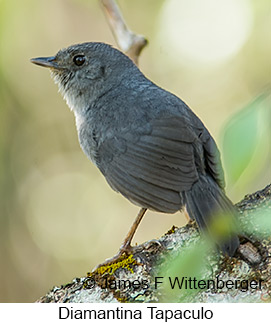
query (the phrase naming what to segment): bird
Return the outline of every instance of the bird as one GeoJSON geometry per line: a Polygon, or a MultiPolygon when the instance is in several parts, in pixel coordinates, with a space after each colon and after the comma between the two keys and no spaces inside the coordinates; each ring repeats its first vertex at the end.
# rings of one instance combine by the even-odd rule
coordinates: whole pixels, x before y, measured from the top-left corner
{"type": "Polygon", "coordinates": [[[98,168],[112,189],[122,195],[140,208],[138,215],[114,259],[125,253],[129,253],[132,249],[131,241],[141,220],[148,209],[163,213],[174,213],[186,209],[191,220],[195,220],[200,230],[210,236],[224,255],[233,256],[239,245],[239,237],[233,228],[236,217],[235,207],[225,193],[224,175],[219,151],[214,139],[197,115],[190,109],[186,103],[175,95],[163,89],[147,78],[128,56],[112,46],[101,42],[88,42],[70,46],[60,50],[54,56],[32,58],[31,62],[37,65],[49,68],[53,78],[71,111],[74,113],[79,142],[84,153],[98,168]],[[213,229],[220,220],[225,232],[216,236],[213,229]],[[231,220],[224,221],[225,214],[231,220]]]}

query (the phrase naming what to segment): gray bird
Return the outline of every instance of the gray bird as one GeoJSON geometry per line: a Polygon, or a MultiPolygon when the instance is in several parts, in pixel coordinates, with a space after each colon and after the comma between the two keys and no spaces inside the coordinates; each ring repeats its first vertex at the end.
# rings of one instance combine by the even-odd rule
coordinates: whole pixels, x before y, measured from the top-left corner
{"type": "Polygon", "coordinates": [[[135,64],[123,53],[104,43],[83,43],[60,50],[55,56],[35,58],[30,61],[35,64],[50,68],[52,75],[69,107],[74,112],[80,145],[87,157],[97,166],[113,189],[141,208],[138,216],[127,236],[116,258],[124,252],[129,252],[132,238],[139,223],[147,209],[165,213],[173,213],[186,208],[191,219],[195,219],[199,227],[210,235],[220,247],[224,253],[232,257],[239,245],[239,239],[231,229],[232,220],[225,221],[225,215],[232,219],[235,214],[234,206],[224,193],[224,176],[218,149],[214,140],[201,121],[181,99],[161,88],[145,77],[135,64]],[[225,226],[224,233],[216,235],[213,228],[221,226],[221,222],[225,226]]]}

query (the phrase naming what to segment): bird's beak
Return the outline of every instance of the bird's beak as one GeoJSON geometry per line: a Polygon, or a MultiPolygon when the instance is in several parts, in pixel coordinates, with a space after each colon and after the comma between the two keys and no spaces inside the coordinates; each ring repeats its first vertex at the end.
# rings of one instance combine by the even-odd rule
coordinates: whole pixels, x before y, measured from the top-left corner
{"type": "Polygon", "coordinates": [[[56,61],[56,57],[54,56],[50,57],[44,57],[32,58],[30,61],[35,64],[41,66],[54,69],[60,69],[60,66],[58,65],[56,61]]]}

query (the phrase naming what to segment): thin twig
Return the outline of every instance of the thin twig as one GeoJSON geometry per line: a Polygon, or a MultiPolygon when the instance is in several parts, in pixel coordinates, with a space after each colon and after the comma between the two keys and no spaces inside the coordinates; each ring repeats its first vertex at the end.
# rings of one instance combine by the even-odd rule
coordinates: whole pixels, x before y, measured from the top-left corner
{"type": "Polygon", "coordinates": [[[100,0],[111,28],[111,29],[120,49],[126,53],[137,65],[138,63],[138,58],[143,48],[147,45],[147,41],[144,36],[133,33],[127,26],[124,20],[120,10],[117,4],[114,0],[100,0]]]}

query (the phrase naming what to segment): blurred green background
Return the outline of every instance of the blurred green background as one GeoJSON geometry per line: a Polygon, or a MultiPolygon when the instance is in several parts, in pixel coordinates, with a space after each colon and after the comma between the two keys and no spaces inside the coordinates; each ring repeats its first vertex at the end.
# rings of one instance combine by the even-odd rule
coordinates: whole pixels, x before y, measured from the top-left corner
{"type": "MultiPolygon", "coordinates": [[[[0,0],[0,257],[0,302],[32,302],[44,294],[54,285],[65,283],[76,277],[83,276],[96,265],[116,252],[135,217],[138,209],[119,195],[112,191],[96,168],[86,158],[79,148],[73,116],[62,99],[47,70],[31,65],[28,59],[39,56],[51,56],[61,48],[76,43],[87,41],[101,41],[116,45],[98,0],[0,0]]],[[[271,15],[270,0],[123,0],[118,2],[130,29],[148,37],[149,44],[140,57],[140,68],[151,80],[181,97],[198,114],[217,141],[222,153],[228,180],[227,192],[234,202],[271,182],[270,158],[270,99],[271,15]],[[239,168],[239,159],[246,156],[239,168]],[[239,149],[244,148],[247,154],[243,155],[239,149]]],[[[134,239],[134,244],[159,237],[173,225],[183,225],[185,221],[180,213],[170,216],[148,212],[134,239]]]]}

